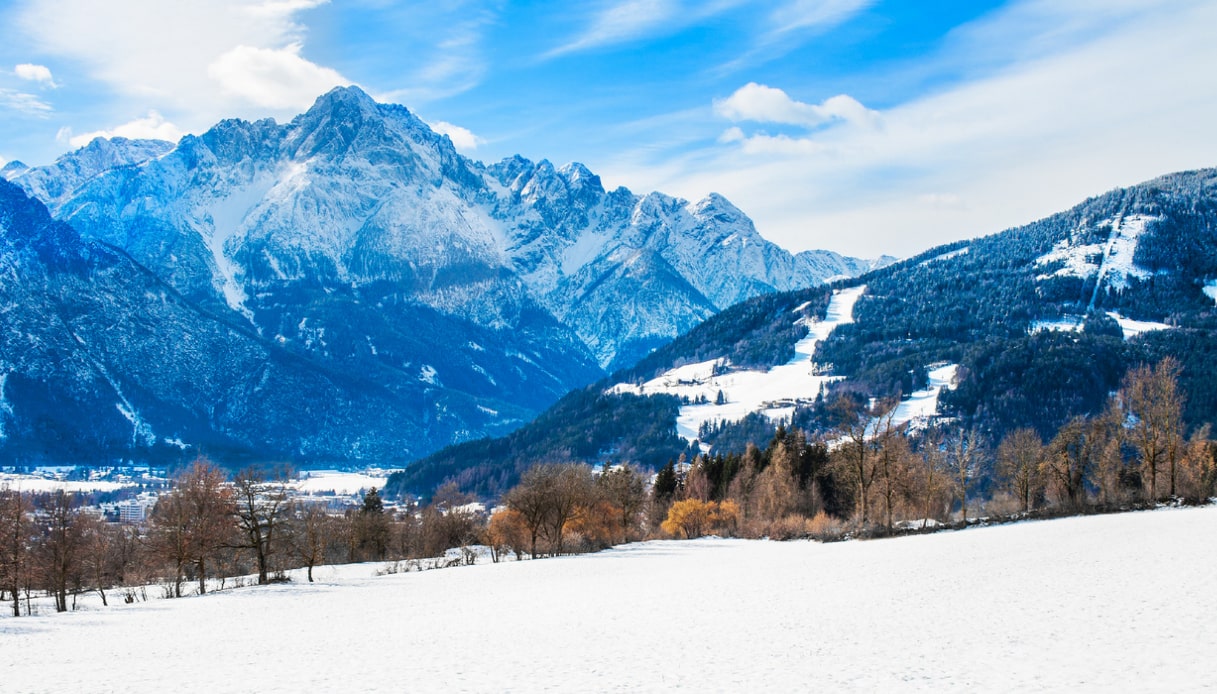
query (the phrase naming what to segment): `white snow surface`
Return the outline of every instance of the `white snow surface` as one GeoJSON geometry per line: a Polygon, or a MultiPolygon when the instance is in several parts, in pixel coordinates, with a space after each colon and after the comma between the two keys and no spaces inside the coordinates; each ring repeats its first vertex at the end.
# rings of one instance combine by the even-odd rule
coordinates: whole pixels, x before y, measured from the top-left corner
{"type": "Polygon", "coordinates": [[[1217,302],[1217,280],[1210,280],[1205,285],[1202,290],[1205,295],[1217,302]]]}
{"type": "MultiPolygon", "coordinates": [[[[1111,234],[1105,243],[1078,244],[1073,237],[1059,242],[1051,252],[1037,259],[1036,265],[1047,265],[1062,263],[1060,268],[1049,274],[1039,276],[1040,281],[1055,276],[1068,276],[1087,278],[1098,275],[1097,287],[1108,285],[1118,290],[1127,289],[1129,277],[1143,279],[1149,276],[1149,272],[1135,265],[1134,258],[1139,238],[1150,222],[1157,221],[1158,217],[1137,214],[1100,221],[1094,224],[1094,228],[1110,227],[1111,234]]],[[[1088,230],[1084,225],[1075,232],[1075,236],[1088,230]]]]}
{"type": "MultiPolygon", "coordinates": [[[[1149,331],[1173,329],[1172,325],[1154,321],[1144,321],[1127,318],[1115,311],[1106,311],[1107,315],[1118,323],[1122,330],[1123,338],[1127,340],[1149,331]]],[[[1045,331],[1080,332],[1083,328],[1084,318],[1080,316],[1068,316],[1055,320],[1043,320],[1034,322],[1030,329],[1031,333],[1045,331]]]]}
{"type": "Polygon", "coordinates": [[[365,472],[349,472],[333,470],[310,470],[300,473],[300,479],[291,485],[300,493],[313,494],[325,492],[331,492],[341,495],[349,495],[375,487],[382,490],[387,480],[387,474],[380,474],[365,472]]]}
{"type": "Polygon", "coordinates": [[[318,584],[294,583],[229,590],[206,596],[97,607],[71,613],[0,619],[0,677],[5,692],[157,692],[444,691],[448,692],[721,691],[911,691],[958,692],[1197,691],[1212,683],[1212,654],[1217,651],[1217,555],[1210,546],[1217,533],[1217,507],[1204,507],[1032,522],[886,540],[829,544],[708,539],[631,545],[591,555],[378,576],[372,564],[317,569],[318,584]]]}
{"type": "Polygon", "coordinates": [[[921,262],[920,265],[924,266],[935,262],[948,260],[957,257],[970,253],[970,246],[966,246],[940,255],[929,258],[921,262]]]}
{"type": "Polygon", "coordinates": [[[0,473],[0,488],[29,493],[37,493],[63,491],[69,493],[96,492],[107,492],[133,486],[135,482],[123,482],[100,480],[64,480],[44,476],[10,473],[0,473]]]}
{"type": "Polygon", "coordinates": [[[754,412],[761,412],[775,420],[792,416],[796,403],[813,401],[823,385],[839,379],[839,377],[821,375],[819,367],[811,361],[819,340],[826,339],[837,326],[853,322],[853,306],[867,287],[860,286],[836,291],[827,307],[825,320],[805,322],[809,329],[808,335],[795,344],[796,355],[787,363],[765,371],[741,370],[715,374],[726,367],[720,359],[682,366],[668,371],[640,387],[632,384],[619,384],[610,389],[611,394],[627,392],[648,395],[663,393],[696,400],[704,397],[708,403],[682,406],[677,421],[677,434],[688,441],[696,440],[702,423],[717,421],[737,421],[754,412]],[[724,404],[715,404],[719,390],[724,394],[724,404]]]}
{"type": "Polygon", "coordinates": [[[1170,325],[1163,323],[1151,321],[1140,321],[1126,318],[1114,311],[1108,311],[1107,315],[1118,322],[1122,330],[1124,339],[1127,340],[1149,331],[1172,329],[1170,325]]]}
{"type": "Polygon", "coordinates": [[[1076,316],[1067,316],[1062,318],[1053,320],[1042,320],[1033,322],[1029,332],[1036,333],[1043,331],[1078,332],[1082,330],[1084,323],[1084,318],[1076,316]]]}
{"type": "Polygon", "coordinates": [[[912,393],[896,407],[892,419],[892,425],[897,427],[910,422],[914,424],[924,422],[937,415],[939,396],[944,389],[951,390],[955,389],[958,364],[946,364],[937,366],[929,371],[927,388],[912,393]]]}

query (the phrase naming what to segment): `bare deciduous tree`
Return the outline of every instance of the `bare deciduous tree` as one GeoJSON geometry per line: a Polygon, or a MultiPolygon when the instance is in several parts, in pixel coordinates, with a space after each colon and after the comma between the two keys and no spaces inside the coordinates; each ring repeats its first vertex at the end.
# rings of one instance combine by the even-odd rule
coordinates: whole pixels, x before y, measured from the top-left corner
{"type": "Polygon", "coordinates": [[[911,461],[912,455],[907,438],[902,430],[893,424],[896,409],[893,403],[886,415],[879,418],[872,441],[875,447],[875,464],[879,498],[883,506],[886,527],[890,528],[894,526],[894,514],[897,507],[909,494],[911,482],[911,461]]]}
{"type": "Polygon", "coordinates": [[[965,523],[967,519],[968,495],[973,485],[980,476],[984,458],[983,454],[984,444],[982,437],[975,431],[965,431],[955,433],[947,437],[945,449],[945,463],[950,472],[955,490],[960,500],[961,516],[965,523]]]}
{"type": "Polygon", "coordinates": [[[835,405],[838,431],[841,435],[840,445],[833,451],[832,463],[840,478],[848,481],[854,490],[855,514],[863,525],[868,524],[870,513],[869,500],[872,487],[877,479],[877,464],[869,436],[871,411],[865,407],[860,409],[850,397],[842,397],[835,405]]]}
{"type": "Polygon", "coordinates": [[[1129,370],[1119,395],[1125,414],[1131,421],[1129,437],[1139,456],[1142,468],[1142,481],[1149,500],[1158,499],[1158,478],[1165,465],[1169,476],[1169,494],[1174,497],[1176,490],[1178,457],[1182,444],[1182,411],[1183,397],[1178,388],[1178,379],[1181,369],[1179,362],[1169,356],[1153,367],[1145,365],[1129,370]]]}
{"type": "Polygon", "coordinates": [[[13,617],[20,616],[20,591],[28,585],[30,569],[30,558],[29,554],[31,526],[29,497],[18,491],[0,488],[0,584],[11,599],[13,617]]]}
{"type": "Polygon", "coordinates": [[[249,550],[254,554],[258,572],[258,584],[263,585],[269,581],[269,567],[271,558],[278,548],[279,538],[288,508],[287,484],[291,474],[285,469],[270,478],[260,470],[247,468],[236,475],[233,481],[233,496],[232,513],[238,533],[234,548],[249,550]]]}
{"type": "Polygon", "coordinates": [[[302,507],[294,507],[288,515],[287,536],[288,545],[292,554],[306,566],[308,582],[314,582],[313,569],[325,561],[329,546],[334,537],[334,522],[324,509],[314,504],[302,507]]]}
{"type": "Polygon", "coordinates": [[[1041,465],[1045,446],[1036,431],[1030,428],[1021,428],[1009,433],[998,446],[996,457],[998,476],[1017,499],[1024,513],[1031,511],[1038,495],[1042,494],[1043,486],[1041,474],[1041,465]]]}
{"type": "Polygon", "coordinates": [[[43,583],[52,595],[57,613],[68,611],[67,598],[69,585],[80,571],[84,541],[78,510],[72,495],[58,490],[47,497],[41,518],[41,532],[37,548],[37,562],[43,583]]]}
{"type": "Polygon", "coordinates": [[[1060,505],[1073,510],[1080,509],[1085,502],[1085,486],[1093,467],[1096,439],[1092,430],[1093,424],[1086,417],[1078,416],[1066,423],[1049,444],[1042,466],[1047,482],[1060,505]]]}
{"type": "Polygon", "coordinates": [[[562,533],[580,505],[587,503],[593,496],[594,484],[589,466],[576,463],[552,463],[534,465],[522,475],[520,483],[504,496],[505,505],[519,513],[529,531],[530,539],[530,553],[534,559],[537,555],[537,540],[543,533],[555,554],[561,554],[563,547],[562,533]]]}
{"type": "Polygon", "coordinates": [[[225,474],[205,458],[200,458],[175,477],[173,489],[161,496],[153,510],[151,542],[154,552],[174,568],[174,597],[181,597],[186,568],[193,566],[196,571],[200,594],[206,592],[207,567],[221,549],[229,544],[233,529],[231,492],[225,485],[225,474]]]}

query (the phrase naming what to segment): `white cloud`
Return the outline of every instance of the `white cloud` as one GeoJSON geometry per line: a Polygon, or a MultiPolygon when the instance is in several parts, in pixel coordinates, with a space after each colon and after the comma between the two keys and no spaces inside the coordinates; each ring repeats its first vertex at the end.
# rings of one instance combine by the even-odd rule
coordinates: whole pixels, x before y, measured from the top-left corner
{"type": "Polygon", "coordinates": [[[442,121],[428,123],[432,129],[439,134],[448,136],[457,150],[463,153],[470,153],[476,150],[479,145],[484,143],[485,141],[466,128],[442,121]]]}
{"type": "Polygon", "coordinates": [[[136,119],[109,129],[74,135],[70,128],[62,128],[58,136],[60,140],[65,140],[74,148],[83,147],[96,138],[101,137],[107,138],[120,137],[131,139],[156,139],[177,142],[184,134],[175,124],[166,121],[157,111],[150,111],[146,117],[136,119]]]}
{"type": "Polygon", "coordinates": [[[838,120],[873,125],[878,123],[878,114],[848,95],[836,95],[817,105],[802,103],[791,98],[782,90],[752,82],[739,89],[726,99],[714,101],[715,113],[734,121],[750,121],[796,125],[815,127],[830,121],[838,120]]]}
{"type": "Polygon", "coordinates": [[[53,111],[53,107],[36,95],[5,88],[0,88],[0,109],[13,110],[28,115],[43,117],[47,116],[53,111]]]}
{"type": "MultiPolygon", "coordinates": [[[[1126,2],[1110,12],[1090,1],[1025,0],[956,31],[955,41],[969,49],[930,57],[969,68],[978,63],[992,68],[882,111],[882,128],[859,128],[844,118],[824,122],[807,135],[817,146],[814,156],[802,156],[797,139],[745,134],[741,128],[727,131],[719,144],[680,156],[623,158],[602,168],[605,180],[622,180],[639,189],[660,189],[692,199],[720,191],[754,218],[760,232],[791,249],[828,248],[858,255],[912,254],[939,243],[991,233],[1064,210],[1092,195],[1182,169],[1217,166],[1217,141],[1211,127],[1217,120],[1217,83],[1210,74],[1217,52],[1209,27],[1217,26],[1217,5],[1205,0],[1165,0],[1156,6],[1126,2]]],[[[754,99],[738,99],[718,112],[805,128],[830,109],[814,111],[782,94],[753,90],[754,99]]]]}
{"type": "Polygon", "coordinates": [[[224,117],[292,117],[301,105],[300,93],[307,88],[315,89],[314,98],[334,83],[350,83],[329,69],[310,62],[302,52],[307,29],[297,22],[299,13],[326,3],[322,0],[124,0],[121,12],[110,4],[89,0],[57,0],[53,2],[29,2],[16,11],[16,27],[38,52],[71,60],[81,65],[84,74],[108,87],[115,97],[110,114],[93,112],[100,120],[120,114],[155,109],[187,131],[196,133],[224,117]]]}
{"type": "Polygon", "coordinates": [[[23,63],[15,66],[14,73],[17,77],[23,80],[37,82],[45,85],[51,88],[57,87],[50,69],[42,65],[23,63]]]}
{"type": "Polygon", "coordinates": [[[320,66],[300,56],[301,44],[295,43],[281,49],[258,48],[249,46],[238,46],[223,54],[207,67],[207,74],[219,84],[225,93],[237,95],[254,104],[275,109],[306,109],[321,94],[337,86],[345,86],[353,83],[334,70],[320,66]]]}

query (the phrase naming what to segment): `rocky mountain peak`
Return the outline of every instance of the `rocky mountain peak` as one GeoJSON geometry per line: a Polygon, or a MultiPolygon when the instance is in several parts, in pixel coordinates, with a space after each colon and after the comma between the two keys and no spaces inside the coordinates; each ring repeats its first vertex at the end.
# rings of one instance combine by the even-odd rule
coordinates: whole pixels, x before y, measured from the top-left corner
{"type": "Polygon", "coordinates": [[[18,159],[7,163],[0,170],[0,177],[6,180],[10,180],[23,173],[30,168],[18,159]]]}

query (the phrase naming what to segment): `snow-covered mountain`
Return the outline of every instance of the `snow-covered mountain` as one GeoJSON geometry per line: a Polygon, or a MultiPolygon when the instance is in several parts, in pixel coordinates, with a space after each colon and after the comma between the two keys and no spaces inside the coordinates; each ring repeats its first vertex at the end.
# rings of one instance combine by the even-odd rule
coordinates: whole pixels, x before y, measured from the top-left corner
{"type": "MultiPolygon", "coordinates": [[[[93,463],[132,458],[167,462],[205,452],[233,462],[251,459],[338,460],[361,456],[392,460],[452,438],[471,423],[493,427],[496,419],[480,412],[495,401],[472,398],[453,391],[429,398],[429,389],[405,379],[384,384],[375,373],[340,372],[325,363],[293,353],[244,325],[200,308],[116,248],[80,237],[69,225],[52,221],[45,208],[9,183],[0,181],[0,339],[0,459],[13,463],[93,463]]],[[[524,409],[503,403],[504,413],[522,417],[524,409]]]]}
{"type": "Polygon", "coordinates": [[[560,168],[515,157],[487,167],[460,156],[446,137],[438,135],[404,107],[376,103],[356,87],[332,90],[291,123],[224,121],[200,137],[186,136],[177,146],[150,141],[99,140],[51,165],[18,172],[11,179],[84,234],[116,245],[195,300],[235,310],[265,334],[294,344],[308,341],[298,311],[283,311],[284,291],[306,287],[327,292],[373,293],[367,299],[415,302],[493,329],[515,327],[520,315],[540,308],[571,330],[601,367],[624,365],[728,305],[760,293],[814,285],[830,277],[856,275],[874,264],[823,251],[792,255],[760,237],[748,217],[719,195],[692,204],[657,193],[640,196],[623,189],[605,191],[598,177],[577,163],[560,168]]]}
{"type": "MultiPolygon", "coordinates": [[[[45,167],[6,166],[4,177],[47,205],[53,218],[69,224],[86,240],[122,250],[194,307],[284,353],[342,376],[356,374],[411,400],[417,426],[406,427],[397,455],[405,457],[516,426],[569,390],[594,380],[608,369],[627,364],[742,297],[820,283],[828,277],[859,274],[874,264],[825,252],[791,254],[761,238],[748,217],[718,195],[693,204],[657,193],[640,196],[622,188],[607,192],[597,177],[578,163],[559,168],[517,157],[489,166],[469,160],[403,106],[378,104],[357,88],[340,88],[320,97],[312,108],[286,124],[230,120],[176,143],[101,138],[45,167]]],[[[343,457],[341,447],[325,447],[324,455],[343,457]]]]}

